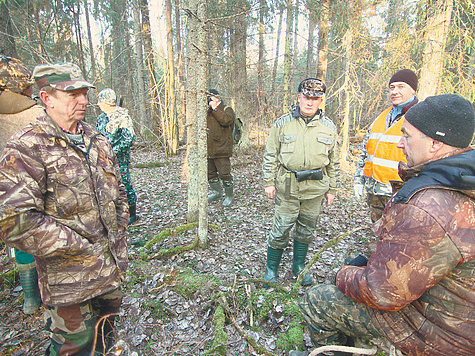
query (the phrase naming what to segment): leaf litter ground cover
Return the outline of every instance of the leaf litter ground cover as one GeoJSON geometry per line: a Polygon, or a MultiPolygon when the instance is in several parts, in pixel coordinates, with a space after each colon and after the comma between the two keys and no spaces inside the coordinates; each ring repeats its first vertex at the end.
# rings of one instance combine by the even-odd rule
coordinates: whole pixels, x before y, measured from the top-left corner
{"type": "MultiPolygon", "coordinates": [[[[284,253],[279,270],[279,288],[264,289],[258,279],[262,278],[265,266],[267,235],[272,228],[273,202],[265,198],[261,177],[262,149],[254,148],[250,154],[237,154],[231,159],[235,188],[235,200],[231,208],[223,208],[220,203],[209,205],[209,223],[219,227],[209,229],[209,249],[187,251],[167,257],[146,259],[160,250],[193,243],[197,229],[176,233],[174,227],[186,224],[187,198],[187,184],[182,174],[184,154],[168,157],[150,150],[135,150],[132,154],[132,180],[138,196],[137,210],[141,220],[128,229],[129,255],[129,266],[124,287],[125,295],[121,312],[116,324],[122,355],[200,355],[211,354],[232,355],[287,354],[289,350],[311,345],[296,303],[298,296],[291,297],[289,293],[296,280],[291,273],[292,254],[290,246],[284,253]],[[169,227],[171,232],[149,251],[144,250],[142,245],[169,227]],[[141,164],[153,167],[136,168],[141,164]]],[[[0,263],[2,290],[0,309],[0,355],[43,355],[49,337],[43,330],[42,308],[35,314],[26,317],[21,311],[22,295],[12,261],[3,252],[0,263]]],[[[341,172],[341,188],[333,205],[325,208],[320,217],[315,240],[310,247],[307,262],[318,249],[330,239],[346,231],[370,225],[369,214],[365,204],[354,200],[352,190],[353,162],[341,172]]],[[[323,253],[310,271],[315,283],[330,282],[347,256],[367,251],[369,243],[373,241],[372,230],[368,227],[351,234],[323,253]]],[[[306,288],[300,288],[297,294],[302,295],[306,288]]]]}

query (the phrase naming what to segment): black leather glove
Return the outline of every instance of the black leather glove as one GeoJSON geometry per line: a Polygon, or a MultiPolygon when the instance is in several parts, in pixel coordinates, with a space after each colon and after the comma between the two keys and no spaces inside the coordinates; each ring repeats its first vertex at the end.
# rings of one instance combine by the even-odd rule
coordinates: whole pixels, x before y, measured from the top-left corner
{"type": "Polygon", "coordinates": [[[361,255],[359,255],[347,263],[347,265],[358,266],[366,266],[368,261],[368,260],[365,256],[361,255]]]}

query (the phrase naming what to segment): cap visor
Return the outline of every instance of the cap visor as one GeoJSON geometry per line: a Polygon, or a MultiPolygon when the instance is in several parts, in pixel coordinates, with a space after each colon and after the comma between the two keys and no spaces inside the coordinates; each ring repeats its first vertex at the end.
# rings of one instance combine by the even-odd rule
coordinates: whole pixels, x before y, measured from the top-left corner
{"type": "Polygon", "coordinates": [[[54,88],[60,90],[67,91],[79,89],[84,88],[94,88],[96,87],[84,80],[73,80],[71,81],[67,81],[49,84],[54,88]]]}

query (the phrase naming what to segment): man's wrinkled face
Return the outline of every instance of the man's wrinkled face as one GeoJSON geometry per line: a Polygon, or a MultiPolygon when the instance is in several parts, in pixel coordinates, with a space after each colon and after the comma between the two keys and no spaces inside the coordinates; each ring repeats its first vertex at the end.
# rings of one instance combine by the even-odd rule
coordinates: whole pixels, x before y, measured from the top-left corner
{"type": "Polygon", "coordinates": [[[423,133],[407,121],[404,121],[401,130],[403,134],[397,146],[397,147],[402,149],[407,159],[407,166],[412,167],[428,161],[434,156],[431,152],[431,148],[433,143],[433,139],[423,133]]]}
{"type": "Polygon", "coordinates": [[[414,89],[406,83],[404,82],[394,82],[389,85],[389,94],[392,105],[396,106],[406,102],[412,97],[415,93],[414,89]]]}
{"type": "Polygon", "coordinates": [[[306,96],[301,93],[299,93],[297,97],[297,98],[299,105],[301,115],[308,117],[311,117],[315,115],[319,107],[323,101],[323,97],[310,97],[306,96]]]}
{"type": "Polygon", "coordinates": [[[79,121],[85,119],[88,101],[87,96],[88,88],[82,88],[68,91],[57,90],[48,96],[49,103],[48,104],[48,110],[56,116],[60,117],[64,120],[73,121],[79,121]]]}

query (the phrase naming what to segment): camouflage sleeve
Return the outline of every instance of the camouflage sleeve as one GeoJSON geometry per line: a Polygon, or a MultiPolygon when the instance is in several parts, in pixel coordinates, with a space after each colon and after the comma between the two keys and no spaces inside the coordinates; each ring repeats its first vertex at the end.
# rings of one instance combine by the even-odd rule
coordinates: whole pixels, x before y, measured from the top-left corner
{"type": "Polygon", "coordinates": [[[46,189],[46,173],[42,163],[37,157],[37,151],[26,147],[21,144],[21,140],[10,141],[5,149],[0,160],[0,236],[5,243],[27,253],[41,257],[51,257],[59,255],[76,255],[92,247],[89,241],[71,229],[59,223],[52,217],[44,213],[45,197],[48,193],[46,189]]]}
{"type": "Polygon", "coordinates": [[[278,164],[278,156],[280,148],[279,135],[279,130],[277,126],[273,125],[270,132],[267,140],[264,154],[263,159],[263,167],[262,165],[263,179],[264,187],[275,186],[275,181],[277,172],[278,164]]]}
{"type": "Polygon", "coordinates": [[[328,193],[335,195],[337,191],[338,187],[339,180],[340,174],[340,158],[339,160],[340,152],[340,146],[338,136],[336,133],[332,149],[329,152],[329,163],[326,167],[326,172],[329,177],[329,189],[328,193]]]}
{"type": "Polygon", "coordinates": [[[363,140],[362,148],[362,152],[359,157],[356,168],[354,178],[354,184],[360,184],[364,185],[365,183],[364,168],[366,161],[368,153],[367,154],[366,146],[369,139],[370,130],[368,130],[363,140]]]}
{"type": "Polygon", "coordinates": [[[231,107],[225,107],[224,110],[220,107],[218,106],[216,109],[211,111],[213,117],[218,121],[220,125],[225,127],[234,125],[235,116],[235,113],[231,107]]]}
{"type": "Polygon", "coordinates": [[[462,257],[458,249],[438,221],[425,210],[410,204],[395,204],[381,222],[385,224],[378,230],[380,234],[375,250],[369,259],[366,267],[344,266],[338,273],[336,277],[336,286],[349,298],[373,308],[392,311],[397,311],[414,301],[435,285],[455,268],[462,257]]]}
{"type": "Polygon", "coordinates": [[[106,114],[105,113],[101,113],[97,118],[95,128],[104,135],[106,132],[106,126],[108,122],[108,118],[106,114]]]}

